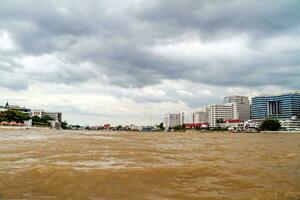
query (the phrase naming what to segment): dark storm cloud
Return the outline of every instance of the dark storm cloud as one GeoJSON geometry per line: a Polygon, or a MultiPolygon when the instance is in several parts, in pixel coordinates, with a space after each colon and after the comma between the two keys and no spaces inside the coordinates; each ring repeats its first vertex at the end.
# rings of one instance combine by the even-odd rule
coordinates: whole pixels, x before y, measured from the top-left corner
{"type": "MultiPolygon", "coordinates": [[[[36,1],[38,0],[24,2],[13,0],[11,1],[2,1],[0,4],[0,27],[2,27],[9,30],[26,53],[33,53],[37,54],[46,53],[53,51],[57,51],[69,47],[71,44],[76,42],[76,37],[93,35],[93,33],[97,32],[97,21],[93,20],[93,17],[98,17],[93,15],[96,11],[91,10],[92,6],[87,6],[81,1],[64,2],[52,1],[36,1]]],[[[101,18],[99,17],[98,23],[101,24],[101,18]]],[[[99,11],[101,14],[101,7],[99,4],[99,11]]]]}
{"type": "Polygon", "coordinates": [[[182,32],[188,29],[198,31],[203,37],[222,36],[232,36],[232,34],[237,34],[245,32],[257,36],[263,36],[267,37],[271,35],[283,33],[292,30],[296,27],[299,27],[300,14],[299,13],[300,2],[296,0],[283,1],[279,0],[247,1],[243,1],[229,0],[225,1],[209,0],[200,1],[196,0],[188,0],[184,1],[178,0],[164,0],[166,1],[161,1],[151,8],[141,13],[141,17],[151,23],[155,26],[175,31],[176,32],[182,32]]]}
{"type": "MultiPolygon", "coordinates": [[[[279,85],[294,89],[299,82],[300,62],[299,57],[300,47],[291,49],[279,50],[267,50],[264,44],[271,38],[283,36],[290,38],[297,37],[300,31],[300,1],[295,0],[285,1],[274,0],[258,1],[224,1],[172,0],[146,2],[102,1],[40,1],[36,0],[28,1],[5,0],[0,2],[0,30],[4,30],[9,33],[20,49],[19,56],[39,56],[47,54],[54,54],[64,58],[65,65],[61,65],[53,72],[46,74],[42,70],[37,73],[27,74],[38,81],[55,81],[70,84],[84,82],[92,79],[96,80],[104,74],[110,84],[125,87],[135,87],[139,88],[149,85],[157,84],[164,80],[170,79],[175,80],[179,79],[219,86],[250,86],[279,85]],[[198,36],[205,43],[216,42],[245,35],[249,40],[245,48],[250,50],[239,57],[213,56],[194,58],[185,58],[180,56],[168,54],[164,56],[152,50],[154,47],[177,43],[184,38],[188,40],[191,33],[198,36]],[[86,70],[78,65],[89,63],[93,66],[86,70]]],[[[7,70],[7,65],[0,64],[0,71],[7,70]]],[[[294,41],[299,44],[299,39],[294,41]]]]}

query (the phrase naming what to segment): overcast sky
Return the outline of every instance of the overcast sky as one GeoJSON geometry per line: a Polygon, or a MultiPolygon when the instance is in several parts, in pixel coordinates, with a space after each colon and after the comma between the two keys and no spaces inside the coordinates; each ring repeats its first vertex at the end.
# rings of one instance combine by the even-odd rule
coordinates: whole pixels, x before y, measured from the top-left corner
{"type": "Polygon", "coordinates": [[[184,111],[189,114],[207,104],[220,103],[225,95],[250,95],[253,87],[253,94],[285,92],[300,89],[300,0],[294,0],[165,0],[48,0],[0,0],[0,104],[5,104],[7,99],[10,103],[37,109],[42,108],[49,111],[61,111],[65,120],[71,123],[78,123],[83,125],[108,123],[115,124],[154,124],[160,122],[164,112],[175,112],[184,111]]]}

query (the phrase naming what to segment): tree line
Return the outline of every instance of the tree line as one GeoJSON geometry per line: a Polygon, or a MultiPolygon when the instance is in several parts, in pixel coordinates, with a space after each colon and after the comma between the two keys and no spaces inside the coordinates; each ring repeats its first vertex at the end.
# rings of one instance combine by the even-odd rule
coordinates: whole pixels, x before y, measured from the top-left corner
{"type": "Polygon", "coordinates": [[[49,126],[51,125],[50,121],[53,120],[50,116],[46,115],[41,117],[37,116],[30,117],[28,114],[15,110],[11,110],[11,109],[4,111],[0,112],[0,122],[10,122],[25,123],[23,122],[31,119],[32,121],[32,125],[37,126],[49,126]]]}

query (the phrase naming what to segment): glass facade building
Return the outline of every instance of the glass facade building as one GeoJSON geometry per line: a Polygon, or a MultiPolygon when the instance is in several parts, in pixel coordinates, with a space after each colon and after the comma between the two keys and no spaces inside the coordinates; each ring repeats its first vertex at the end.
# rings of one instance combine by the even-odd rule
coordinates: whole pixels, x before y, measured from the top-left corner
{"type": "Polygon", "coordinates": [[[290,93],[273,96],[269,95],[263,95],[255,97],[252,98],[251,115],[251,119],[258,120],[264,119],[268,117],[279,119],[289,119],[294,116],[300,118],[300,92],[296,92],[294,93],[290,93]]]}

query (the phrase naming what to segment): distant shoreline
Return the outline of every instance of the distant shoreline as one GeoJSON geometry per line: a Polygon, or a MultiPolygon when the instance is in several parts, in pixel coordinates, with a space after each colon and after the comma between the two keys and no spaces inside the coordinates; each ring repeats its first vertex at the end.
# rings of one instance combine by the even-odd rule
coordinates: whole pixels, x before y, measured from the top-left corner
{"type": "Polygon", "coordinates": [[[170,134],[170,135],[179,133],[186,134],[192,133],[203,134],[219,134],[217,133],[224,134],[273,134],[300,134],[300,131],[262,131],[258,133],[259,132],[240,132],[220,131],[200,131],[194,130],[182,131],[166,132],[162,131],[152,132],[132,131],[119,131],[99,130],[71,130],[57,129],[46,127],[26,127],[0,126],[0,131],[3,130],[32,130],[45,131],[49,131],[54,130],[52,131],[72,132],[92,132],[107,133],[111,134],[116,133],[127,133],[146,134],[170,134]]]}
{"type": "MultiPolygon", "coordinates": [[[[51,128],[47,127],[28,127],[12,126],[0,126],[0,129],[4,129],[19,130],[31,130],[29,129],[36,130],[51,130],[51,128]]],[[[55,130],[57,130],[56,128],[55,130]]]]}

